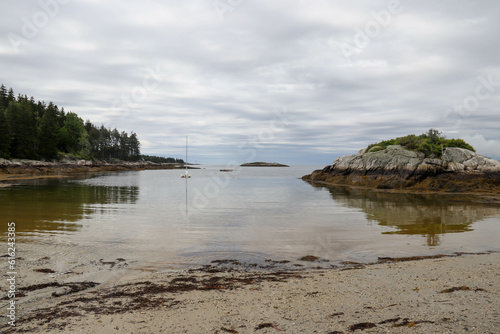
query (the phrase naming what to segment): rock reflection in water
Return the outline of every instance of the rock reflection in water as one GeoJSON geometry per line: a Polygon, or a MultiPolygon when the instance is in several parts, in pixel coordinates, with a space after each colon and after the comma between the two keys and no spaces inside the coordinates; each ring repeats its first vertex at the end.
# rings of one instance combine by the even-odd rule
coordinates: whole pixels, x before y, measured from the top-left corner
{"type": "MultiPolygon", "coordinates": [[[[0,217],[3,221],[16,222],[16,232],[20,234],[74,232],[80,230],[81,226],[78,222],[85,218],[96,214],[95,204],[114,204],[125,203],[132,204],[136,202],[139,196],[139,186],[105,186],[83,185],[68,182],[64,180],[47,179],[27,182],[13,187],[3,189],[0,193],[0,217]]],[[[8,224],[1,224],[0,232],[5,232],[8,224]]]]}
{"type": "Polygon", "coordinates": [[[426,194],[396,193],[375,191],[367,189],[353,188],[337,186],[328,188],[334,201],[345,206],[362,209],[367,215],[367,219],[377,221],[379,225],[393,227],[397,230],[382,233],[387,234],[421,235],[426,237],[428,246],[436,246],[440,244],[440,237],[445,234],[472,231],[472,224],[490,217],[500,216],[500,206],[490,205],[471,202],[469,197],[462,195],[426,194]]]}

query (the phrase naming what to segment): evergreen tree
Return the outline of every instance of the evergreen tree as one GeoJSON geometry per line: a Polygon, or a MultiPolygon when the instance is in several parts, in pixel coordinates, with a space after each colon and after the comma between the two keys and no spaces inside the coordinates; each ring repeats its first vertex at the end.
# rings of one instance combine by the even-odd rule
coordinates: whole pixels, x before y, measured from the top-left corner
{"type": "Polygon", "coordinates": [[[125,160],[129,160],[130,158],[130,153],[129,138],[128,134],[124,131],[120,134],[120,148],[119,159],[125,160]]]}
{"type": "Polygon", "coordinates": [[[56,111],[57,109],[58,120],[58,124],[59,128],[62,128],[64,125],[64,123],[66,116],[64,109],[65,108],[61,108],[61,110],[58,109],[57,105],[55,105],[56,111]]]}
{"type": "Polygon", "coordinates": [[[10,88],[8,92],[7,99],[7,107],[9,103],[15,101],[15,97],[14,92],[12,88],[10,88]]]}
{"type": "Polygon", "coordinates": [[[140,152],[140,143],[137,137],[136,133],[132,132],[129,139],[129,145],[130,151],[129,156],[130,154],[130,159],[134,161],[139,160],[141,155],[140,152]]]}
{"type": "Polygon", "coordinates": [[[99,130],[100,131],[99,146],[99,158],[102,159],[110,159],[112,154],[111,149],[111,137],[110,130],[104,127],[102,124],[99,130]]]}
{"type": "Polygon", "coordinates": [[[16,143],[17,135],[17,130],[19,121],[18,120],[19,114],[19,110],[18,112],[19,107],[18,103],[14,102],[10,102],[5,110],[5,116],[8,127],[11,133],[11,155],[13,155],[14,151],[14,147],[18,145],[16,143]]]}
{"type": "Polygon", "coordinates": [[[33,159],[37,159],[37,133],[36,120],[31,109],[31,107],[24,99],[20,99],[21,102],[10,102],[6,112],[6,116],[12,136],[11,156],[16,158],[33,159]]]}
{"type": "Polygon", "coordinates": [[[7,101],[8,94],[5,86],[2,84],[0,87],[0,111],[4,111],[7,108],[8,104],[8,99],[7,101]]]}
{"type": "Polygon", "coordinates": [[[100,133],[99,129],[92,124],[88,119],[85,123],[85,129],[88,135],[89,147],[90,152],[91,156],[95,157],[96,158],[101,158],[99,157],[100,149],[100,133]]]}
{"type": "Polygon", "coordinates": [[[120,134],[116,128],[111,131],[111,152],[112,158],[119,159],[120,159],[120,134]]]}
{"type": "Polygon", "coordinates": [[[89,137],[87,132],[83,126],[83,129],[80,135],[78,142],[78,155],[82,158],[86,159],[90,159],[92,158],[90,148],[89,137]]]}
{"type": "MultiPolygon", "coordinates": [[[[47,107],[44,102],[38,101],[38,102],[33,104],[33,108],[35,111],[36,116],[37,116],[40,121],[43,117],[47,108],[47,107]]],[[[53,103],[52,102],[48,103],[53,105],[53,103]]],[[[54,121],[57,122],[56,118],[54,121]]],[[[57,115],[56,116],[57,118],[57,115]]]]}
{"type": "Polygon", "coordinates": [[[42,158],[48,160],[53,160],[57,158],[58,152],[58,133],[59,131],[57,119],[57,109],[51,101],[46,109],[41,120],[40,136],[39,153],[42,158]]]}
{"type": "Polygon", "coordinates": [[[5,115],[5,111],[2,109],[0,109],[0,158],[9,158],[10,156],[11,134],[9,126],[5,115]]]}
{"type": "Polygon", "coordinates": [[[49,160],[57,159],[58,151],[69,153],[84,158],[136,160],[140,159],[140,143],[135,133],[120,132],[116,129],[111,130],[101,125],[100,129],[89,121],[85,122],[74,113],[65,113],[64,108],[60,109],[51,102],[47,105],[43,102],[36,102],[34,98],[19,94],[16,98],[11,87],[7,92],[5,85],[0,85],[0,157],[5,157],[34,159],[41,158],[49,160]]]}

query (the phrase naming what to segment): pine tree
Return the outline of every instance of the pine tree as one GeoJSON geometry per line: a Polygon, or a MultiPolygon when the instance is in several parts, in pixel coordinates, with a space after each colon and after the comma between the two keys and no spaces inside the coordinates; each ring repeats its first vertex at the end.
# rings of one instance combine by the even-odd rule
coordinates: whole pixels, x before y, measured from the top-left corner
{"type": "Polygon", "coordinates": [[[10,88],[8,92],[7,99],[7,107],[9,103],[15,101],[15,96],[14,92],[12,88],[10,88]]]}
{"type": "Polygon", "coordinates": [[[99,158],[102,159],[110,159],[111,157],[111,137],[110,130],[105,127],[102,124],[99,130],[100,134],[99,141],[99,158]]]}
{"type": "Polygon", "coordinates": [[[60,109],[50,101],[48,106],[44,103],[20,94],[16,97],[12,88],[7,91],[5,85],[0,85],[0,157],[35,159],[40,158],[52,160],[57,158],[58,150],[86,158],[135,160],[140,159],[140,143],[136,134],[132,132],[130,136],[125,132],[120,132],[116,129],[110,130],[103,125],[99,128],[88,121],[84,124],[82,119],[72,112],[66,113],[63,108],[60,109]]]}
{"type": "Polygon", "coordinates": [[[5,112],[5,116],[10,133],[11,134],[10,139],[11,139],[10,146],[10,157],[17,158],[18,137],[19,137],[18,133],[19,115],[19,104],[16,102],[10,102],[5,112]]]}
{"type": "Polygon", "coordinates": [[[119,155],[121,160],[129,160],[130,156],[130,151],[129,138],[128,134],[124,131],[120,134],[120,153],[119,155]]]}
{"type": "Polygon", "coordinates": [[[7,107],[8,106],[8,102],[7,98],[8,96],[6,88],[3,84],[0,87],[0,111],[4,111],[7,107]]]}
{"type": "Polygon", "coordinates": [[[12,135],[11,156],[15,158],[36,159],[37,157],[37,140],[38,138],[37,133],[36,120],[32,112],[30,105],[23,99],[19,100],[23,102],[10,102],[7,108],[6,113],[7,122],[9,126],[12,135]]]}
{"type": "Polygon", "coordinates": [[[45,110],[41,120],[40,136],[39,153],[42,158],[48,160],[52,160],[57,159],[58,151],[57,147],[58,141],[58,131],[59,131],[57,119],[57,109],[51,101],[48,106],[45,110]]]}
{"type": "Polygon", "coordinates": [[[10,147],[12,139],[11,136],[10,128],[5,115],[5,111],[2,109],[0,109],[0,158],[10,158],[10,147]]]}
{"type": "Polygon", "coordinates": [[[136,133],[132,132],[129,138],[130,154],[130,159],[134,161],[139,160],[140,158],[140,143],[137,137],[136,133]]]}
{"type": "Polygon", "coordinates": [[[92,157],[99,158],[100,146],[100,133],[99,129],[94,126],[88,119],[85,123],[85,129],[88,135],[89,147],[90,154],[92,157]]]}
{"type": "Polygon", "coordinates": [[[116,159],[120,159],[120,134],[116,128],[111,131],[111,142],[112,140],[111,147],[112,157],[116,159]]]}

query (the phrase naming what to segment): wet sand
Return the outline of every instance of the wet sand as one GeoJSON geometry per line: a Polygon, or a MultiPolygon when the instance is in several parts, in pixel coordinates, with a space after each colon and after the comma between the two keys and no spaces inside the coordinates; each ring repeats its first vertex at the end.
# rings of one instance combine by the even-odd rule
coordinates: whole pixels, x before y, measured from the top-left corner
{"type": "MultiPolygon", "coordinates": [[[[500,253],[474,255],[438,256],[423,258],[381,258],[377,263],[363,264],[348,262],[332,268],[314,269],[297,269],[292,265],[270,261],[267,268],[253,267],[233,261],[221,260],[199,268],[156,270],[128,261],[124,253],[123,258],[98,259],[81,252],[70,252],[71,246],[37,245],[22,245],[17,255],[17,271],[16,330],[12,330],[2,317],[1,332],[50,333],[332,333],[500,333],[500,253]]],[[[6,274],[2,280],[2,296],[7,294],[6,274]]],[[[1,301],[3,315],[9,300],[5,297],[1,301]]],[[[3,272],[7,273],[7,266],[2,264],[3,272]]]]}

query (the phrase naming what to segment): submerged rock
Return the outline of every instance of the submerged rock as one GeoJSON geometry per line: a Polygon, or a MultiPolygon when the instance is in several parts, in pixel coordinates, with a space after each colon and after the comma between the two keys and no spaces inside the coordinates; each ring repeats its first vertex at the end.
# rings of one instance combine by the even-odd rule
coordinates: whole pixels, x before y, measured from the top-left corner
{"type": "Polygon", "coordinates": [[[307,175],[302,178],[311,181],[320,181],[334,183],[367,186],[385,189],[407,189],[457,191],[485,190],[490,191],[494,188],[500,188],[500,161],[488,158],[466,149],[460,148],[447,148],[440,158],[426,158],[424,153],[408,150],[399,145],[392,145],[382,150],[372,149],[368,152],[364,149],[353,155],[347,155],[337,158],[332,165],[327,166],[322,170],[316,170],[311,175],[307,175]],[[445,181],[454,181],[447,185],[445,181]]]}

